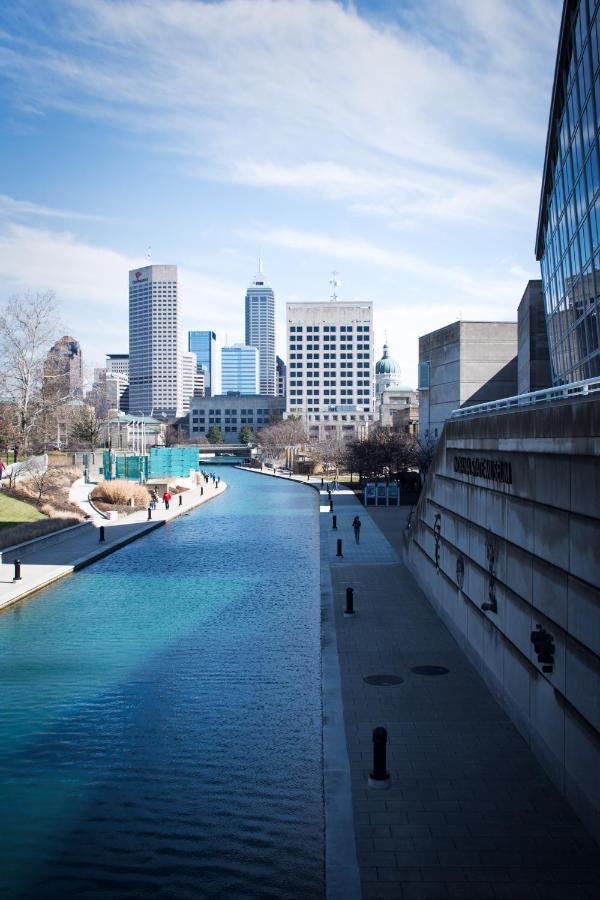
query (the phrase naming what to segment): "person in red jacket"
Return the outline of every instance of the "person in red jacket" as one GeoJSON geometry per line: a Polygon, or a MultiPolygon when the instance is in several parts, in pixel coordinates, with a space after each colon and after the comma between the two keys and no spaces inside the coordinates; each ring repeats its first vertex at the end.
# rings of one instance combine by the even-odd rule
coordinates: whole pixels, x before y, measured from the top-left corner
{"type": "Polygon", "coordinates": [[[166,511],[167,509],[168,511],[171,498],[172,500],[172,495],[168,489],[167,488],[163,494],[162,498],[165,504],[166,511]]]}

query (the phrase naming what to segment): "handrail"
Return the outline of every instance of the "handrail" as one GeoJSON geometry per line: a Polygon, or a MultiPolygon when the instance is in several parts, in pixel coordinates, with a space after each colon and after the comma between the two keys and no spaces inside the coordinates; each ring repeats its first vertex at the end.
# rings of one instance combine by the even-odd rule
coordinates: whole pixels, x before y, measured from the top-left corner
{"type": "Polygon", "coordinates": [[[450,418],[455,419],[518,407],[531,406],[541,402],[555,402],[578,397],[583,397],[600,390],[600,377],[594,378],[548,388],[532,392],[456,409],[451,414],[450,418]]]}

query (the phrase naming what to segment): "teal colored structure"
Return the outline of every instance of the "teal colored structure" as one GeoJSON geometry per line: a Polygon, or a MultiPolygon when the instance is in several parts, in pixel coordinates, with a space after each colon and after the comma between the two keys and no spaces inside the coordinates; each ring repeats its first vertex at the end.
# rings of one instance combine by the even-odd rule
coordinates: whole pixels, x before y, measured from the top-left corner
{"type": "Polygon", "coordinates": [[[112,480],[112,463],[114,458],[112,453],[107,450],[103,452],[103,476],[106,481],[112,480]]]}
{"type": "Polygon", "coordinates": [[[129,456],[117,456],[115,460],[115,477],[118,479],[128,479],[141,481],[145,481],[148,476],[148,457],[145,455],[131,455],[129,456]]]}
{"type": "Polygon", "coordinates": [[[159,448],[152,447],[150,451],[149,478],[160,478],[166,476],[188,477],[190,470],[200,471],[198,448],[183,447],[159,448]]]}

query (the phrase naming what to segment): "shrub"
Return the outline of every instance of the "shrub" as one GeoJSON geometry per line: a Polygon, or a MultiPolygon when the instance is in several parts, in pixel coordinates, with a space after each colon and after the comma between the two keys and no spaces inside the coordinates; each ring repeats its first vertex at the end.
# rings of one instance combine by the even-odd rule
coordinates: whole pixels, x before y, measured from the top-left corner
{"type": "Polygon", "coordinates": [[[93,500],[99,500],[112,505],[119,506],[127,506],[132,499],[134,506],[141,507],[146,507],[149,502],[149,493],[146,487],[137,483],[117,480],[118,481],[106,481],[102,482],[96,486],[91,495],[93,500]]]}

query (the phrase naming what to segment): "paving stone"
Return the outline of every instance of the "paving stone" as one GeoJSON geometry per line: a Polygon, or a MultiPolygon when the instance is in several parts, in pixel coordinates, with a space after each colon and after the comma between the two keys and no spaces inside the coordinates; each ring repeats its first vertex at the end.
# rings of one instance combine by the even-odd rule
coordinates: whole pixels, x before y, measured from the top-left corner
{"type": "Polygon", "coordinates": [[[552,784],[524,741],[442,623],[384,533],[401,534],[393,517],[405,515],[405,509],[368,511],[350,492],[336,495],[336,508],[341,519],[359,513],[363,522],[360,548],[344,541],[344,558],[335,559],[335,539],[328,537],[344,712],[354,800],[357,846],[361,859],[387,860],[392,853],[396,865],[377,865],[378,882],[363,880],[363,897],[436,898],[458,897],[567,898],[600,897],[597,878],[598,847],[552,784]],[[372,729],[381,724],[388,730],[388,768],[392,777],[390,789],[377,795],[366,786],[372,759],[372,729]],[[362,680],[368,674],[398,674],[405,680],[397,686],[371,686],[362,680]],[[417,676],[411,667],[425,664],[442,665],[451,671],[438,677],[417,676]],[[344,620],[345,589],[349,584],[355,588],[356,619],[344,620]]]}

